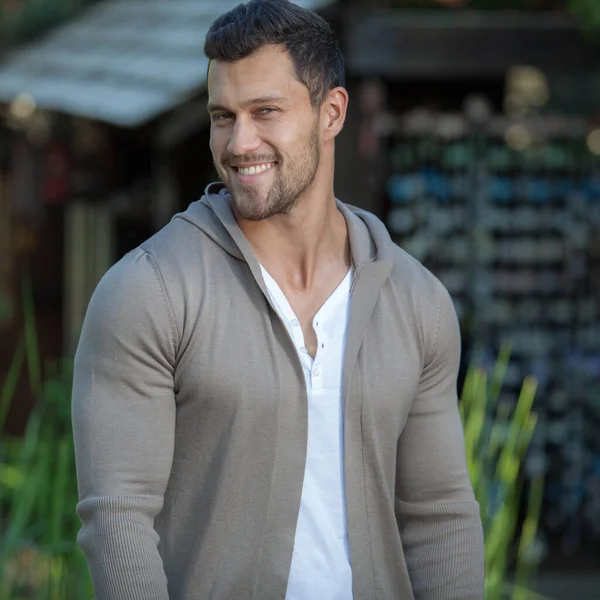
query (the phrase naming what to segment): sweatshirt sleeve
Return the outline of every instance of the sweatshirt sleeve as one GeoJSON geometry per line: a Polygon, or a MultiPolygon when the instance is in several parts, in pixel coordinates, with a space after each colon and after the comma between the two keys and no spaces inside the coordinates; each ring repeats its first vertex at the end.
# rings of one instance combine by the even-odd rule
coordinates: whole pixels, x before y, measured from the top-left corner
{"type": "Polygon", "coordinates": [[[167,583],[161,558],[158,551],[158,536],[154,529],[154,519],[162,508],[163,496],[172,465],[175,419],[174,385],[173,381],[176,347],[175,323],[163,282],[151,256],[139,248],[127,255],[104,276],[93,295],[88,308],[75,358],[72,410],[79,495],[77,512],[83,524],[77,540],[88,560],[97,600],[168,600],[167,583]]]}
{"type": "Polygon", "coordinates": [[[461,351],[459,326],[450,296],[440,283],[436,282],[438,289],[438,301],[437,322],[414,401],[398,446],[396,484],[396,513],[415,600],[483,600],[484,583],[483,538],[479,507],[475,499],[466,464],[463,430],[458,409],[456,386],[461,351]]]}

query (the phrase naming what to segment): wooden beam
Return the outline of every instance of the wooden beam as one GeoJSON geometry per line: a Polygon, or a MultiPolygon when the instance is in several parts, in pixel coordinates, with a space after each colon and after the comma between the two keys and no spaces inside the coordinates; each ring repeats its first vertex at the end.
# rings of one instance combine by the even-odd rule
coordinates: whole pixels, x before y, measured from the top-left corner
{"type": "Polygon", "coordinates": [[[369,11],[362,9],[348,11],[344,24],[344,49],[348,72],[353,75],[385,76],[421,79],[442,77],[451,78],[503,76],[510,67],[516,65],[531,65],[548,72],[581,71],[597,71],[600,65],[600,46],[586,42],[572,18],[564,14],[542,13],[451,11],[407,11],[397,10],[369,11]]]}

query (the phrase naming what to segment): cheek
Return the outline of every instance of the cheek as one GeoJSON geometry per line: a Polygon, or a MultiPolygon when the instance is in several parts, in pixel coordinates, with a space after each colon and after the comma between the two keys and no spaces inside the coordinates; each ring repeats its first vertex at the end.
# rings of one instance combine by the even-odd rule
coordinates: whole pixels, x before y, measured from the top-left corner
{"type": "Polygon", "coordinates": [[[314,125],[313,121],[308,123],[304,123],[301,127],[294,127],[285,131],[286,147],[290,153],[296,156],[301,155],[305,155],[309,146],[312,146],[314,141],[314,125]]]}
{"type": "Polygon", "coordinates": [[[226,147],[227,143],[226,137],[223,131],[215,128],[212,128],[210,132],[209,145],[211,151],[215,159],[219,159],[222,155],[226,147]]]}
{"type": "Polygon", "coordinates": [[[261,127],[260,136],[265,144],[272,147],[282,154],[295,154],[299,146],[301,146],[305,135],[303,128],[295,123],[280,121],[274,121],[266,123],[261,127]]]}
{"type": "Polygon", "coordinates": [[[217,158],[217,156],[214,139],[212,133],[211,133],[209,141],[209,147],[213,156],[213,158],[217,158]]]}

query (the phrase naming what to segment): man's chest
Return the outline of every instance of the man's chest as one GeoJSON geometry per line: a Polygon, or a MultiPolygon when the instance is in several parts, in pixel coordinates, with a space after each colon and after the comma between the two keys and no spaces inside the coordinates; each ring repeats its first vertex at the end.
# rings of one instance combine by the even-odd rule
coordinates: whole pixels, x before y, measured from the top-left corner
{"type": "Polygon", "coordinates": [[[313,359],[306,350],[302,329],[292,315],[282,315],[257,286],[255,291],[229,290],[212,290],[204,296],[200,311],[191,310],[186,320],[188,329],[184,332],[184,342],[175,373],[178,409],[182,409],[188,417],[209,427],[212,419],[224,419],[230,424],[247,420],[258,423],[263,419],[269,420],[282,414],[282,404],[291,403],[299,406],[299,410],[308,411],[308,389],[331,389],[339,386],[342,410],[350,387],[361,396],[364,411],[387,429],[400,433],[416,391],[422,367],[411,323],[390,315],[385,306],[377,307],[360,335],[358,352],[350,352],[357,358],[353,361],[347,361],[349,333],[354,324],[352,298],[348,298],[344,309],[322,321],[314,321],[319,346],[313,359]]]}

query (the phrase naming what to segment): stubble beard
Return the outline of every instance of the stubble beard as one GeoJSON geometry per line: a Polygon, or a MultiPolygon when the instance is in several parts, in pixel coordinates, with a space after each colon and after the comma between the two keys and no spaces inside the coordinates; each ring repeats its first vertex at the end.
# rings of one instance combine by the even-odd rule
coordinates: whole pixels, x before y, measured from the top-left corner
{"type": "MultiPolygon", "coordinates": [[[[258,186],[248,186],[239,191],[232,186],[228,187],[231,199],[238,213],[244,220],[258,222],[278,214],[287,214],[296,206],[303,194],[312,184],[316,176],[320,160],[320,152],[318,134],[318,124],[315,123],[304,152],[295,160],[290,173],[286,174],[280,171],[275,173],[275,178],[265,197],[265,192],[258,186]]],[[[279,169],[280,161],[274,168],[279,169]]]]}

